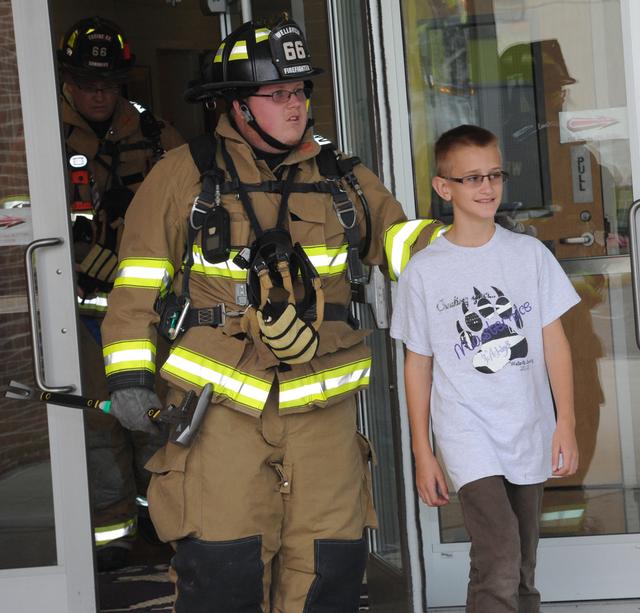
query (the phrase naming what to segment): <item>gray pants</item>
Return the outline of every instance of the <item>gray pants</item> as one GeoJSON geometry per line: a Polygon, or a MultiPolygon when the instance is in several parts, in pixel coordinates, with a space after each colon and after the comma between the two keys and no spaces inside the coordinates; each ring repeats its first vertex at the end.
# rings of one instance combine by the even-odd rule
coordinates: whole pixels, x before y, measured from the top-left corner
{"type": "Polygon", "coordinates": [[[491,476],[468,483],[460,489],[459,494],[465,526],[471,538],[470,567],[466,613],[540,613],[540,595],[534,584],[536,557],[544,484],[526,485],[514,485],[501,476],[491,476]]]}

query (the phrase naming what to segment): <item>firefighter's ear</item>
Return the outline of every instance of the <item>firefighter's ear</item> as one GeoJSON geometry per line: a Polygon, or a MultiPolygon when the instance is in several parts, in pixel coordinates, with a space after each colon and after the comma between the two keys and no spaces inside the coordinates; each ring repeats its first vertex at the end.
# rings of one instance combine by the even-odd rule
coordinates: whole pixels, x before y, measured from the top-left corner
{"type": "Polygon", "coordinates": [[[441,176],[435,176],[432,180],[432,187],[441,198],[446,201],[451,201],[452,197],[450,189],[449,181],[441,176]]]}

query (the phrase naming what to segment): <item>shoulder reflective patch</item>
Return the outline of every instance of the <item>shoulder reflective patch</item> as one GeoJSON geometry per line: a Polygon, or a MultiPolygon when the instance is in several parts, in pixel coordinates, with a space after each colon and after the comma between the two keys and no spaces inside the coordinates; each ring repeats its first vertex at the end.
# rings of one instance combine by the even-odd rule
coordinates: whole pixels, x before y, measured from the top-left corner
{"type": "Polygon", "coordinates": [[[130,104],[141,114],[145,112],[147,109],[139,103],[134,101],[130,100],[130,104]]]}
{"type": "Polygon", "coordinates": [[[318,145],[323,146],[327,145],[331,145],[332,143],[330,140],[320,135],[315,134],[314,133],[313,138],[318,145]]]}

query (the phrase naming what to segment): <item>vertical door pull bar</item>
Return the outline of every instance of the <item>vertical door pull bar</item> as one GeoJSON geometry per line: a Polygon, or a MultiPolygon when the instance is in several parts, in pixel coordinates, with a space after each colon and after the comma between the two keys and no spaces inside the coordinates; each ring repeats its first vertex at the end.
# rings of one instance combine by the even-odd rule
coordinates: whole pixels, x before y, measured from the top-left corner
{"type": "Polygon", "coordinates": [[[629,248],[631,264],[634,316],[634,323],[636,343],[640,349],[640,277],[638,246],[639,234],[637,224],[639,223],[638,214],[640,210],[640,199],[633,202],[629,214],[629,231],[630,235],[629,248]]]}
{"type": "Polygon", "coordinates": [[[59,238],[45,238],[32,241],[27,248],[25,255],[25,267],[27,280],[28,302],[32,339],[32,346],[33,350],[35,378],[37,386],[43,391],[54,393],[68,393],[75,390],[75,386],[71,385],[60,387],[52,387],[47,385],[44,376],[44,372],[42,360],[42,348],[40,344],[40,337],[38,333],[39,323],[37,315],[37,308],[36,289],[33,258],[35,251],[40,248],[50,246],[54,246],[63,243],[63,239],[59,238]]]}

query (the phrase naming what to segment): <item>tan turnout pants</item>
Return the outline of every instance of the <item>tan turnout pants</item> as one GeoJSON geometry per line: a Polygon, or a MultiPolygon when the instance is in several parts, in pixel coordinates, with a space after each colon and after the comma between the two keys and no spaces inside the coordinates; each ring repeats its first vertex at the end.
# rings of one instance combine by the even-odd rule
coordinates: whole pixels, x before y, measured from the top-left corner
{"type": "Polygon", "coordinates": [[[277,392],[272,392],[260,420],[217,404],[211,404],[198,436],[189,449],[169,444],[146,464],[153,475],[149,491],[150,513],[161,539],[176,543],[173,571],[177,579],[176,611],[219,613],[260,610],[266,613],[356,612],[367,552],[362,529],[375,525],[368,460],[371,452],[368,441],[356,431],[355,398],[348,398],[334,405],[299,414],[279,416],[277,409],[277,392]]]}

